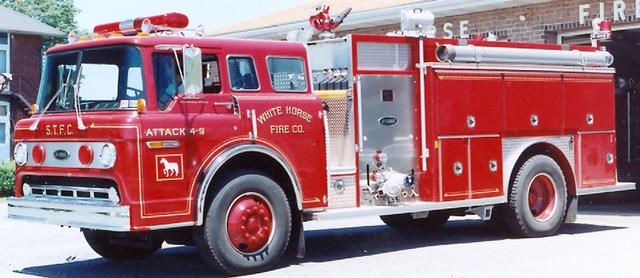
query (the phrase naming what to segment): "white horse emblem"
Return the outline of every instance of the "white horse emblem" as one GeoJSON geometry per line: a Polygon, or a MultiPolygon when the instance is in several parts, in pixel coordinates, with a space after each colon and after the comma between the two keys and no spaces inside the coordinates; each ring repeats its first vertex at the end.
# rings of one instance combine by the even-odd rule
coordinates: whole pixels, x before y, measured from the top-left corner
{"type": "Polygon", "coordinates": [[[163,173],[166,177],[177,176],[179,175],[179,167],[178,163],[174,162],[170,162],[165,158],[161,158],[160,162],[163,166],[163,173]]]}

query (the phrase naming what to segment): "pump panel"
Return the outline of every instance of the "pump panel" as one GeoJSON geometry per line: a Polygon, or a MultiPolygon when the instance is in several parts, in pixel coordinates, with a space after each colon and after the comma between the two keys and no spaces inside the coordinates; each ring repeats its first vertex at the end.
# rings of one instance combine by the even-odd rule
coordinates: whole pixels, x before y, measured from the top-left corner
{"type": "Polygon", "coordinates": [[[388,160],[385,167],[407,174],[416,167],[415,122],[415,81],[412,76],[390,75],[360,76],[359,101],[359,109],[361,129],[360,173],[366,173],[366,164],[372,164],[374,152],[379,151],[387,154],[388,160]]]}

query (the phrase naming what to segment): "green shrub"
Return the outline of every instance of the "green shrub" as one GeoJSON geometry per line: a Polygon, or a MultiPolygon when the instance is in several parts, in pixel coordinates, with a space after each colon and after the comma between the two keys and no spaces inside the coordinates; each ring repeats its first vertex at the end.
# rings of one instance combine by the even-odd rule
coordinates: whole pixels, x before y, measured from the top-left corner
{"type": "Polygon", "coordinates": [[[0,197],[9,196],[14,196],[15,167],[15,162],[11,161],[0,165],[0,197]]]}

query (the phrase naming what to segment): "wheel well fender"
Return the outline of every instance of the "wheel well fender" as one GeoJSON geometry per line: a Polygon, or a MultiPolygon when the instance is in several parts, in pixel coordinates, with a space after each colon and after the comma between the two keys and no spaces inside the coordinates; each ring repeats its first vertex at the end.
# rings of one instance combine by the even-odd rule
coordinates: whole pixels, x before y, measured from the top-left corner
{"type": "Polygon", "coordinates": [[[298,180],[295,173],[286,158],[270,148],[255,144],[247,145],[233,146],[217,155],[204,172],[200,179],[199,186],[196,197],[196,225],[202,225],[208,200],[212,199],[216,189],[209,187],[226,172],[236,169],[252,169],[261,171],[275,179],[277,183],[281,185],[287,196],[293,212],[302,210],[302,196],[298,180]]]}
{"type": "Polygon", "coordinates": [[[559,166],[564,174],[567,192],[567,196],[576,197],[576,179],[573,164],[569,162],[566,154],[559,148],[555,145],[547,142],[538,142],[528,146],[528,147],[521,153],[513,166],[509,176],[506,194],[508,191],[509,185],[512,184],[517,174],[519,168],[530,158],[536,155],[545,155],[551,157],[559,166]]]}

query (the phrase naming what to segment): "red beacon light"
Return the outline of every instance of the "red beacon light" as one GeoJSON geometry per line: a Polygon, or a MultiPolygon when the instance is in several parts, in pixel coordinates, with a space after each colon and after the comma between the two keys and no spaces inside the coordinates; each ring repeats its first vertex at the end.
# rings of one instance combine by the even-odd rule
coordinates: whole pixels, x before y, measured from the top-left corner
{"type": "Polygon", "coordinates": [[[140,17],[133,19],[97,25],[94,28],[93,33],[101,35],[107,35],[113,33],[120,33],[124,35],[134,35],[140,32],[149,32],[167,29],[180,29],[185,28],[189,25],[189,20],[187,16],[183,14],[173,12],[175,13],[168,13],[160,15],[145,17],[140,17]]]}

